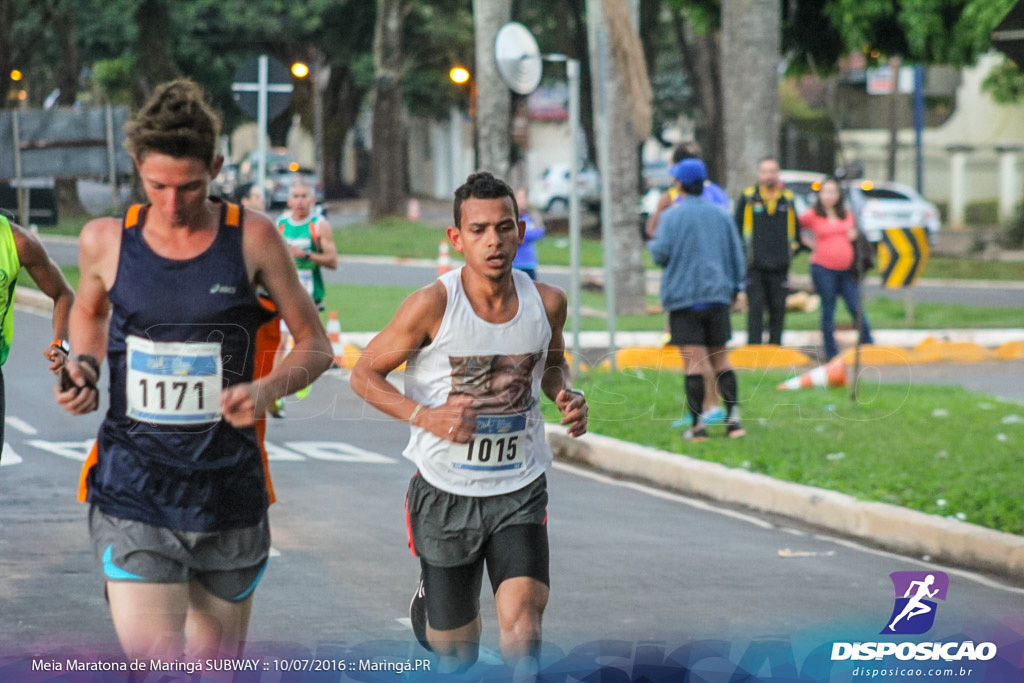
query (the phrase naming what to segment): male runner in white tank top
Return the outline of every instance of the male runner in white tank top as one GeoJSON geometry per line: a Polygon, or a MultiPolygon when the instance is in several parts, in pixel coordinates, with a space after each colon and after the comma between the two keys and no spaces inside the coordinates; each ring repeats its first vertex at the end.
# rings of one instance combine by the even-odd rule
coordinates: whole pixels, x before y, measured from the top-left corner
{"type": "Polygon", "coordinates": [[[477,172],[455,191],[454,224],[446,230],[452,246],[465,257],[465,265],[406,298],[387,327],[371,341],[351,374],[354,391],[379,410],[410,423],[410,440],[404,454],[419,467],[409,486],[406,503],[411,546],[421,563],[421,581],[410,610],[415,634],[423,645],[438,654],[443,671],[466,671],[477,659],[481,631],[479,596],[485,563],[496,601],[501,653],[507,665],[526,675],[537,672],[541,638],[541,619],[549,594],[545,472],[552,460],[539,407],[540,390],[557,404],[569,434],[575,438],[587,432],[587,405],[582,392],[573,389],[564,354],[563,330],[567,309],[565,293],[511,269],[524,229],[511,187],[488,172],[477,172]],[[388,374],[407,361],[404,395],[386,380],[388,374]]]}

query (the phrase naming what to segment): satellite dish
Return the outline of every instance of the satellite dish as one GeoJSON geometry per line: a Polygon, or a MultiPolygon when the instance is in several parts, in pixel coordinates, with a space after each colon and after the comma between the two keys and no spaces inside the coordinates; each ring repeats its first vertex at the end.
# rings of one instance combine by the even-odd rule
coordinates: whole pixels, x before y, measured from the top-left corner
{"type": "Polygon", "coordinates": [[[511,22],[504,25],[497,34],[495,41],[495,60],[499,74],[503,82],[514,92],[521,95],[527,95],[533,92],[540,83],[542,71],[542,59],[536,40],[530,31],[519,22],[511,22]]]}

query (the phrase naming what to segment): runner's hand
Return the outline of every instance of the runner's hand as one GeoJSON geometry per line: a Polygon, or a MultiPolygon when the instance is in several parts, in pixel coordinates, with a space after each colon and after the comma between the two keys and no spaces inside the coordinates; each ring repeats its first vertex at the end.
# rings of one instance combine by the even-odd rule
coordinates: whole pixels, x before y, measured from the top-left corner
{"type": "Polygon", "coordinates": [[[474,401],[473,397],[465,394],[449,394],[445,404],[425,410],[420,418],[416,420],[416,424],[438,437],[458,443],[467,443],[475,438],[477,415],[472,405],[474,401]]]}
{"type": "Polygon", "coordinates": [[[585,434],[587,430],[588,414],[588,405],[582,392],[571,390],[562,389],[556,397],[555,402],[563,416],[559,424],[566,425],[568,435],[575,438],[585,434]]]}
{"type": "Polygon", "coordinates": [[[232,426],[237,428],[250,427],[255,423],[256,409],[255,389],[253,383],[244,383],[225,388],[221,393],[221,403],[220,408],[223,419],[232,426]]]}
{"type": "Polygon", "coordinates": [[[56,402],[67,411],[75,415],[83,415],[96,410],[99,405],[99,392],[97,386],[98,379],[90,366],[73,360],[66,360],[59,372],[59,381],[54,390],[56,402]]]}
{"type": "Polygon", "coordinates": [[[58,374],[67,362],[68,357],[64,350],[60,347],[55,345],[50,345],[44,352],[44,356],[50,363],[49,368],[54,374],[58,374]]]}

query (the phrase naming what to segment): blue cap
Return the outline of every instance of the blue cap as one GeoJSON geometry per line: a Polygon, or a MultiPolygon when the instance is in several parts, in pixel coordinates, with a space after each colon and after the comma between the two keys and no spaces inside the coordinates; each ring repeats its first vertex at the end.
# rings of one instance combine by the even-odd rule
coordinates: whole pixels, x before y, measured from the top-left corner
{"type": "Polygon", "coordinates": [[[689,158],[676,163],[670,170],[670,174],[683,185],[694,185],[702,183],[707,180],[708,176],[707,170],[704,162],[696,158],[689,158]]]}

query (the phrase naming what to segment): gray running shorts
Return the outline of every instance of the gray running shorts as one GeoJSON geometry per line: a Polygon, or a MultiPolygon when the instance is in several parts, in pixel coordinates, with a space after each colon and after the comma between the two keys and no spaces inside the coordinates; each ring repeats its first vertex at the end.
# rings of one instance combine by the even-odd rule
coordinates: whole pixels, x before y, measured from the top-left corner
{"type": "Polygon", "coordinates": [[[453,494],[434,487],[417,473],[410,482],[406,500],[406,508],[410,545],[414,553],[429,564],[438,567],[452,567],[470,564],[482,557],[488,540],[497,532],[512,526],[545,524],[547,515],[546,475],[542,475],[521,489],[505,494],[492,496],[474,497],[453,494]]]}
{"type": "Polygon", "coordinates": [[[260,523],[252,527],[214,532],[179,531],[106,515],[93,504],[89,514],[89,531],[95,555],[100,563],[107,581],[155,583],[184,583],[196,581],[212,594],[228,602],[239,602],[249,597],[263,575],[270,549],[269,523],[265,514],[260,523]]]}

